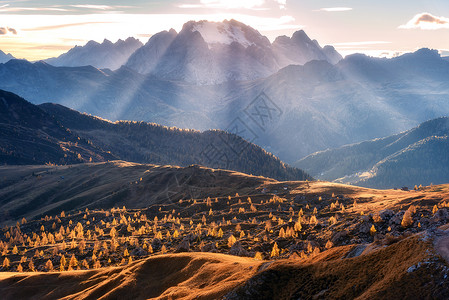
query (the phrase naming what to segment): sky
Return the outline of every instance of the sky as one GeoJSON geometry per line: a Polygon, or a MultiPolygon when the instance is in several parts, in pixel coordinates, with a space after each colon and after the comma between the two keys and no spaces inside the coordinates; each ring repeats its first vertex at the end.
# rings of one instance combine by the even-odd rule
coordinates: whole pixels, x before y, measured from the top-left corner
{"type": "Polygon", "coordinates": [[[114,41],[132,36],[138,38],[144,43],[155,33],[172,28],[179,32],[186,21],[193,20],[221,21],[225,19],[235,19],[253,27],[273,41],[279,35],[291,36],[294,31],[302,29],[313,39],[317,40],[321,45],[331,44],[343,55],[359,52],[374,56],[385,56],[390,57],[424,47],[440,50],[443,55],[449,55],[449,0],[249,0],[133,0],[123,1],[117,0],[101,1],[42,0],[0,0],[0,50],[16,57],[31,60],[43,59],[60,55],[76,45],[85,45],[90,39],[101,43],[105,38],[114,41]]]}

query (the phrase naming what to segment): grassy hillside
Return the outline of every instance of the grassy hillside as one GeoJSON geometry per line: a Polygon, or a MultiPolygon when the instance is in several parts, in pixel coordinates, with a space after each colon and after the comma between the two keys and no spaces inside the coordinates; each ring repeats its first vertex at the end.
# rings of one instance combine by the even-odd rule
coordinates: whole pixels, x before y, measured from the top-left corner
{"type": "Polygon", "coordinates": [[[24,217],[29,219],[76,209],[108,209],[115,207],[143,208],[156,203],[176,203],[181,199],[191,199],[209,196],[226,196],[232,194],[237,189],[249,194],[257,193],[256,188],[265,182],[273,182],[273,179],[251,176],[237,172],[222,170],[216,170],[198,166],[192,166],[186,167],[147,165],[119,161],[105,163],[93,164],[82,164],[66,166],[0,166],[0,206],[1,210],[0,223],[5,223],[20,219],[24,217]]]}
{"type": "Polygon", "coordinates": [[[59,164],[80,163],[90,161],[105,161],[110,159],[114,159],[114,156],[89,143],[87,140],[73,133],[65,127],[60,124],[57,120],[38,107],[11,93],[0,90],[0,164],[44,164],[48,163],[59,164]]]}
{"type": "MultiPolygon", "coordinates": [[[[298,299],[342,298],[381,299],[399,297],[421,299],[444,299],[448,297],[448,283],[449,235],[447,210],[449,198],[449,185],[426,187],[418,191],[376,190],[324,182],[280,182],[251,177],[243,174],[224,174],[228,181],[234,179],[226,191],[219,187],[208,187],[212,196],[153,204],[141,209],[132,209],[125,207],[106,209],[87,209],[82,207],[34,220],[19,220],[18,224],[0,230],[0,249],[2,256],[0,271],[0,287],[4,299],[30,298],[50,299],[63,297],[89,299],[102,297],[144,299],[150,298],[203,299],[298,299]],[[216,196],[221,192],[228,196],[216,196]]],[[[200,171],[194,178],[206,185],[200,171]]],[[[143,179],[142,188],[151,188],[151,183],[143,179]]],[[[140,168],[124,164],[123,168],[140,168]]]]}
{"type": "Polygon", "coordinates": [[[42,104],[41,108],[56,118],[65,126],[74,132],[106,150],[123,160],[141,163],[166,164],[185,166],[193,164],[198,164],[214,168],[229,169],[250,174],[264,176],[282,180],[298,180],[313,179],[300,169],[290,167],[268,152],[236,135],[218,130],[214,130],[202,132],[193,130],[186,130],[158,125],[153,123],[121,121],[114,123],[81,113],[56,104],[42,104]]]}

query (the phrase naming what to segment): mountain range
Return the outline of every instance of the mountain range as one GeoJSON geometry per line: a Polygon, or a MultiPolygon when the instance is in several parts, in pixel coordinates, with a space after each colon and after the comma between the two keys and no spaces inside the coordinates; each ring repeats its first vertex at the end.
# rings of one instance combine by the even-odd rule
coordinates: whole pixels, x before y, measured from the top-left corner
{"type": "Polygon", "coordinates": [[[85,46],[77,46],[71,49],[67,52],[55,58],[47,59],[44,61],[54,66],[64,66],[69,67],[86,66],[90,65],[100,69],[108,69],[115,70],[121,67],[135,51],[143,45],[140,41],[131,37],[125,40],[119,39],[115,44],[106,39],[100,44],[94,41],[89,41],[85,46]]]}
{"type": "Polygon", "coordinates": [[[0,66],[0,88],[14,92],[36,104],[48,102],[58,103],[74,109],[111,120],[132,120],[153,122],[164,125],[202,130],[215,129],[232,130],[237,123],[247,129],[244,138],[257,144],[289,164],[314,152],[399,133],[428,120],[449,114],[449,104],[447,100],[449,93],[449,62],[441,58],[435,50],[422,49],[416,52],[391,59],[374,58],[359,54],[349,56],[334,65],[324,61],[313,61],[302,65],[291,65],[266,78],[249,81],[233,81],[215,85],[198,85],[161,79],[152,75],[142,75],[125,66],[114,72],[101,71],[93,67],[54,67],[43,62],[32,63],[19,60],[12,60],[0,66]],[[260,105],[274,113],[267,118],[259,110],[260,105]]]}
{"type": "Polygon", "coordinates": [[[100,44],[94,41],[90,41],[84,46],[78,46],[56,58],[47,59],[44,61],[54,66],[67,66],[72,67],[89,65],[101,69],[108,68],[114,71],[123,65],[141,74],[150,74],[162,79],[188,82],[198,84],[215,84],[229,81],[250,80],[267,77],[285,66],[292,64],[303,64],[312,60],[326,60],[335,65],[343,57],[331,46],[321,47],[316,40],[311,40],[302,29],[294,33],[291,38],[286,36],[280,36],[272,44],[267,38],[251,27],[234,20],[226,20],[222,22],[196,21],[187,22],[178,34],[174,29],[160,32],[152,36],[144,46],[133,38],[129,38],[124,41],[120,40],[114,44],[107,40],[100,44]]]}
{"type": "Polygon", "coordinates": [[[294,33],[291,38],[284,36],[279,37],[272,43],[253,28],[235,20],[226,20],[222,22],[192,21],[185,24],[179,33],[173,30],[161,32],[155,35],[141,48],[136,51],[129,59],[126,66],[142,74],[151,74],[159,78],[199,84],[215,84],[230,81],[252,80],[269,76],[285,66],[292,64],[304,64],[312,60],[325,60],[335,64],[343,57],[331,46],[321,47],[316,40],[312,40],[301,30],[294,33]]]}
{"type": "Polygon", "coordinates": [[[449,177],[449,161],[448,157],[449,143],[449,117],[442,117],[425,122],[414,128],[399,134],[387,137],[345,146],[312,154],[298,161],[294,165],[303,169],[319,179],[353,184],[360,186],[383,188],[401,187],[405,186],[439,184],[447,182],[449,177]]]}
{"type": "Polygon", "coordinates": [[[289,167],[271,154],[235,135],[217,130],[203,132],[173,128],[142,122],[111,122],[83,114],[59,105],[45,104],[38,107],[13,94],[0,90],[0,107],[1,149],[0,164],[69,164],[85,162],[101,162],[120,159],[132,162],[185,166],[196,164],[217,168],[228,169],[285,180],[313,179],[299,169],[289,167]]]}

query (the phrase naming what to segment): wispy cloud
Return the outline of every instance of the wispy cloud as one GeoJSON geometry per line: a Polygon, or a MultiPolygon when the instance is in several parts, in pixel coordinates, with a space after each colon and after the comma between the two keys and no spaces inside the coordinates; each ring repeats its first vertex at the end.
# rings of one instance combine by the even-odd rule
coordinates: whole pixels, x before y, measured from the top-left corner
{"type": "Polygon", "coordinates": [[[416,15],[404,25],[400,25],[399,28],[404,29],[415,29],[430,30],[445,29],[449,29],[449,18],[435,16],[429,13],[425,12],[416,15]]]}
{"type": "MultiPolygon", "coordinates": [[[[259,9],[265,4],[265,0],[200,0],[200,2],[198,3],[186,4],[182,4],[177,7],[184,8],[209,8],[232,9],[259,9]]],[[[281,0],[277,1],[275,2],[286,2],[281,0]]]]}
{"type": "Polygon", "coordinates": [[[359,41],[357,42],[349,42],[335,43],[332,45],[337,46],[360,46],[371,45],[388,44],[392,43],[393,42],[385,41],[359,41]]]}
{"type": "Polygon", "coordinates": [[[10,7],[9,4],[7,4],[5,5],[0,6],[0,12],[26,12],[41,11],[39,12],[45,11],[62,12],[66,12],[70,10],[54,7],[10,7]]]}
{"type": "Polygon", "coordinates": [[[113,9],[113,7],[108,5],[94,5],[86,4],[84,5],[70,5],[71,7],[80,8],[90,9],[101,10],[106,10],[113,9]]]}
{"type": "Polygon", "coordinates": [[[367,49],[364,47],[349,48],[343,47],[344,48],[338,47],[338,51],[343,57],[356,53],[360,53],[364,54],[368,56],[374,57],[389,58],[393,58],[399,56],[408,52],[409,51],[400,51],[392,50],[378,49],[380,50],[367,49]]]}
{"type": "Polygon", "coordinates": [[[330,7],[326,8],[322,8],[316,11],[334,12],[340,12],[349,11],[353,10],[353,8],[347,7],[330,7]]]}
{"type": "Polygon", "coordinates": [[[74,27],[87,25],[98,24],[106,24],[115,23],[113,22],[82,22],[78,23],[73,23],[61,24],[46,26],[37,27],[21,29],[24,31],[38,31],[53,30],[70,27],[74,27]]]}
{"type": "Polygon", "coordinates": [[[96,10],[112,10],[120,8],[131,8],[134,6],[119,6],[101,5],[87,4],[84,4],[80,5],[70,5],[70,7],[85,9],[96,10]]]}
{"type": "Polygon", "coordinates": [[[279,5],[280,10],[281,9],[285,9],[286,7],[286,2],[288,1],[284,0],[275,0],[275,3],[276,1],[279,5]]]}

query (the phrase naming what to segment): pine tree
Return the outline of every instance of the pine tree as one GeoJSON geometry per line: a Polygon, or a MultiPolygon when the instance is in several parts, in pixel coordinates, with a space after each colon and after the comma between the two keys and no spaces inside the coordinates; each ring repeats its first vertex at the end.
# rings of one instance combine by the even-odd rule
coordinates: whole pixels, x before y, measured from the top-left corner
{"type": "Polygon", "coordinates": [[[263,257],[261,252],[256,252],[254,258],[257,260],[263,260],[263,257]]]}
{"type": "Polygon", "coordinates": [[[30,271],[34,272],[35,271],[35,267],[32,259],[31,257],[29,264],[28,265],[30,271]]]}
{"type": "Polygon", "coordinates": [[[96,269],[101,268],[101,264],[97,259],[94,263],[93,267],[96,269]]]}
{"type": "Polygon", "coordinates": [[[438,209],[437,205],[434,205],[432,212],[434,215],[438,210],[438,209]]]}
{"type": "Polygon", "coordinates": [[[89,269],[89,265],[86,260],[85,258],[82,263],[82,265],[85,269],[89,269]]]}
{"type": "Polygon", "coordinates": [[[69,268],[72,268],[78,266],[78,262],[75,256],[74,255],[73,253],[69,263],[69,268]]]}
{"type": "Polygon", "coordinates": [[[373,235],[377,232],[377,231],[374,225],[372,225],[370,229],[370,234],[373,235]]]}
{"type": "Polygon", "coordinates": [[[5,268],[9,268],[10,264],[10,261],[6,256],[3,262],[3,267],[5,268]]]}
{"type": "Polygon", "coordinates": [[[411,226],[413,223],[412,212],[410,210],[406,210],[404,214],[401,223],[402,227],[406,228],[407,227],[411,226]]]}
{"type": "Polygon", "coordinates": [[[53,264],[51,260],[50,259],[46,262],[45,267],[49,272],[54,270],[53,264]]]}
{"type": "Polygon", "coordinates": [[[278,257],[280,253],[280,251],[276,242],[275,242],[272,249],[270,256],[273,257],[278,257]]]}
{"type": "Polygon", "coordinates": [[[232,234],[228,239],[228,247],[232,247],[237,240],[236,239],[232,234]]]}

